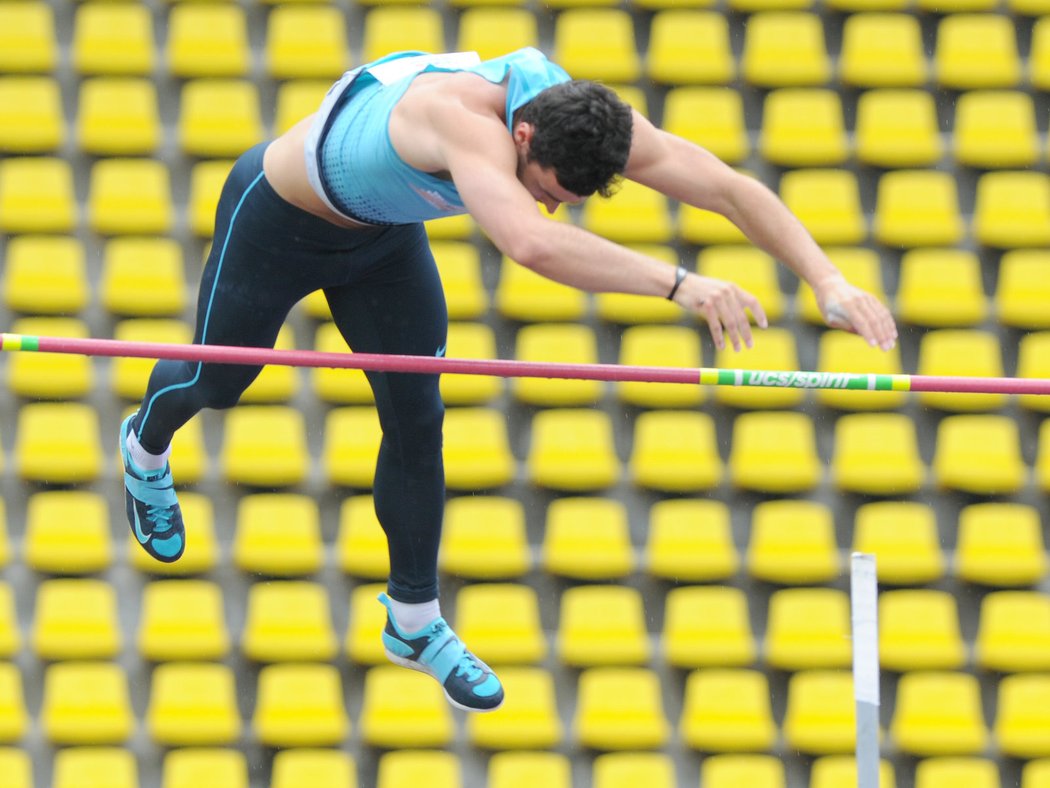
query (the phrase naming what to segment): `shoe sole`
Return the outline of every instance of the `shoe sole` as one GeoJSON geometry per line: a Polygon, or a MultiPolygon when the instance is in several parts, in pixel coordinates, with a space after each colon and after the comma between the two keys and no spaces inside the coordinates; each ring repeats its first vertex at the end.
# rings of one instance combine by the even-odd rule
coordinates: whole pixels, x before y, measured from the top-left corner
{"type": "MultiPolygon", "coordinates": [[[[399,666],[425,674],[437,680],[436,675],[426,666],[417,661],[408,659],[394,654],[388,650],[384,649],[384,652],[389,661],[399,666]]],[[[477,713],[486,713],[498,710],[503,704],[502,700],[499,704],[490,708],[484,708],[472,707],[461,704],[451,697],[443,685],[439,684],[446,698],[451,705],[466,712],[477,713]]]]}

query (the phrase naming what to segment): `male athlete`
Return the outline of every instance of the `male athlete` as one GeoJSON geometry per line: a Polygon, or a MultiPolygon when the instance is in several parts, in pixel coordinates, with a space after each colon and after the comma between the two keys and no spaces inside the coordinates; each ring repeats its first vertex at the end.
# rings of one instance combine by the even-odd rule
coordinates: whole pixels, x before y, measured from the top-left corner
{"type": "MultiPolygon", "coordinates": [[[[876,299],[849,284],[777,197],[754,179],[738,174],[702,148],[658,129],[600,84],[574,80],[531,47],[482,63],[472,52],[435,55],[401,52],[349,72],[331,88],[319,111],[271,143],[254,147],[237,160],[218,203],[214,240],[200,286],[195,343],[271,347],[291,306],[313,290],[324,290],[335,323],[354,352],[442,356],[448,323],[443,292],[424,230],[426,220],[468,212],[503,254],[552,280],[588,291],[615,291],[667,298],[703,317],[718,348],[752,343],[748,311],[763,328],[767,321],[758,300],[734,284],[689,273],[542,215],[537,202],[553,213],[560,203],[577,203],[594,193],[608,195],[621,174],[684,203],[721,213],[813,287],[828,324],[853,331],[886,350],[897,336],[891,315],[876,299]]],[[[503,689],[495,673],[468,651],[439,614],[437,560],[445,493],[441,448],[443,411],[436,374],[369,373],[383,434],[374,481],[375,509],[388,540],[391,566],[387,592],[379,597],[389,612],[383,642],[390,660],[436,677],[453,705],[472,711],[490,711],[502,703],[503,689]]],[[[141,546],[160,561],[176,561],[184,551],[185,532],[168,461],[173,433],[202,408],[230,408],[260,371],[257,367],[162,361],[155,366],[141,408],[120,427],[128,517],[141,546]]]]}

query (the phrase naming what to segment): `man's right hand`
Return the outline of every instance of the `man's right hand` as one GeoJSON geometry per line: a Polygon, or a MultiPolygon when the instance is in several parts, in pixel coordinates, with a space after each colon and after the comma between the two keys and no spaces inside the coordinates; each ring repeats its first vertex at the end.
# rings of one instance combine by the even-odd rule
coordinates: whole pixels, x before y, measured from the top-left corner
{"type": "Polygon", "coordinates": [[[768,327],[768,320],[758,300],[755,296],[731,282],[690,273],[682,282],[674,296],[675,303],[703,317],[707,323],[716,347],[720,350],[725,348],[726,333],[735,351],[740,351],[744,345],[749,348],[753,346],[750,319],[747,312],[751,313],[757,325],[763,328],[768,327]]]}

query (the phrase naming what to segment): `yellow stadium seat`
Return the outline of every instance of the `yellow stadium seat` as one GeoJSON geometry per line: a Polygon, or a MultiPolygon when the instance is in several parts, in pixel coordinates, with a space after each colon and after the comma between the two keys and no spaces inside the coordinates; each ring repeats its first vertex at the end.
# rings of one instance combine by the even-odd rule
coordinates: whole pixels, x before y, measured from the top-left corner
{"type": "MultiPolygon", "coordinates": [[[[442,399],[446,405],[480,405],[488,403],[500,396],[504,390],[504,380],[496,376],[449,374],[442,374],[440,385],[442,399]]],[[[456,323],[449,324],[446,357],[458,359],[473,359],[485,361],[497,358],[496,337],[491,327],[483,323],[456,323]]]]}
{"type": "Polygon", "coordinates": [[[495,408],[456,408],[446,411],[444,425],[444,458],[446,485],[453,490],[471,491],[499,487],[510,482],[517,472],[516,458],[511,454],[505,414],[495,408]]]}
{"type": "Polygon", "coordinates": [[[849,154],[849,142],[846,135],[842,103],[838,91],[809,88],[781,88],[769,92],[765,97],[759,145],[759,150],[766,159],[775,164],[788,167],[805,167],[841,165],[849,154]]]}
{"type": "Polygon", "coordinates": [[[284,81],[277,86],[274,114],[274,134],[279,135],[287,131],[294,125],[318,109],[331,83],[329,79],[307,79],[292,79],[284,81]]]}
{"type": "Polygon", "coordinates": [[[794,671],[822,668],[844,668],[850,665],[851,655],[849,598],[842,590],[830,588],[785,588],[774,591],[770,597],[764,651],[766,663],[777,670],[794,671]]]}
{"type": "Polygon", "coordinates": [[[336,546],[338,566],[346,573],[367,579],[385,579],[389,571],[389,562],[386,538],[375,513],[372,495],[359,495],[345,498],[340,508],[340,520],[336,546]]]}
{"type": "Polygon", "coordinates": [[[306,477],[310,460],[306,445],[305,429],[302,413],[288,406],[245,406],[228,411],[225,418],[225,432],[220,459],[224,478],[230,482],[260,486],[285,486],[297,484],[306,477]]]}
{"type": "MultiPolygon", "coordinates": [[[[846,246],[826,249],[828,256],[849,282],[870,293],[881,301],[886,302],[879,254],[874,250],[861,247],[846,246]]],[[[796,312],[803,321],[823,326],[824,322],[812,288],[805,282],[799,282],[796,300],[796,312]]],[[[862,371],[869,371],[866,366],[862,371]]],[[[818,390],[818,397],[822,396],[818,390]]]]}
{"type": "MultiPolygon", "coordinates": [[[[692,328],[679,326],[653,325],[635,325],[624,329],[620,337],[619,364],[626,366],[649,366],[694,369],[702,366],[701,344],[698,332],[692,328]]],[[[642,407],[656,408],[695,407],[705,400],[705,390],[699,386],[677,383],[629,382],[616,383],[617,397],[625,403],[642,407]]]]}
{"type": "Polygon", "coordinates": [[[64,159],[47,157],[9,157],[0,162],[0,231],[10,234],[23,233],[59,233],[72,231],[76,227],[78,210],[73,189],[73,177],[70,163],[64,159]]]}
{"type": "Polygon", "coordinates": [[[1023,486],[1028,472],[1021,455],[1018,424],[1013,418],[1001,415],[965,414],[946,417],[938,426],[935,451],[932,466],[936,483],[943,488],[978,494],[1002,494],[1015,492],[1023,486]]]}
{"type": "MultiPolygon", "coordinates": [[[[857,784],[858,776],[857,765],[855,757],[847,755],[830,755],[815,759],[812,764],[810,788],[851,788],[857,784]]],[[[882,759],[879,763],[879,785],[883,788],[896,788],[896,781],[893,767],[888,760],[882,759]]]]}
{"type": "Polygon", "coordinates": [[[976,241],[986,246],[1011,249],[1020,247],[1043,246],[1050,244],[1050,177],[1043,173],[1031,171],[996,171],[982,174],[977,181],[973,223],[973,234],[976,241]]]}
{"type": "Polygon", "coordinates": [[[238,155],[263,139],[264,131],[260,111],[258,90],[255,84],[247,80],[206,78],[186,81],[182,88],[177,133],[179,147],[186,155],[212,158],[238,155]]]}
{"type": "Polygon", "coordinates": [[[87,304],[90,286],[86,271],[84,247],[80,241],[72,237],[25,235],[8,238],[2,282],[3,301],[9,309],[19,312],[72,315],[80,312],[87,304]]]}
{"type": "Polygon", "coordinates": [[[945,756],[924,759],[919,761],[915,769],[915,788],[949,788],[963,783],[974,788],[1000,788],[1001,783],[998,764],[989,759],[981,757],[965,757],[945,756]]]}
{"type": "Polygon", "coordinates": [[[1050,23],[1040,18],[1033,23],[1031,38],[1031,46],[1029,58],[1029,80],[1033,88],[1040,90],[1046,90],[1050,85],[1050,23]]]}
{"type": "Polygon", "coordinates": [[[904,674],[899,681],[890,728],[892,738],[901,751],[910,755],[925,757],[948,755],[975,755],[984,751],[989,738],[982,710],[979,685],[976,676],[968,673],[945,671],[915,671],[904,674]]]}
{"type": "Polygon", "coordinates": [[[190,184],[187,208],[190,227],[197,236],[210,238],[214,230],[214,221],[216,209],[222,187],[233,164],[232,161],[220,160],[218,161],[204,161],[194,164],[190,173],[190,184]]]}
{"type": "Polygon", "coordinates": [[[136,159],[106,158],[98,161],[92,166],[87,207],[88,225],[93,231],[105,235],[138,234],[142,235],[167,233],[171,230],[174,220],[174,207],[172,202],[169,172],[164,162],[153,159],[136,159]]]}
{"type": "Polygon", "coordinates": [[[1041,518],[1037,510],[1028,505],[1008,502],[971,503],[960,511],[954,565],[956,576],[968,582],[989,586],[1027,586],[1037,583],[1047,575],[1048,565],[1042,533],[1041,518]]]}
{"type": "Polygon", "coordinates": [[[83,574],[97,572],[108,567],[112,558],[109,511],[105,499],[98,494],[84,490],[53,490],[35,493],[28,498],[23,549],[24,559],[29,566],[39,572],[62,574],[83,574]]]}
{"type": "Polygon", "coordinates": [[[883,592],[879,598],[879,659],[883,669],[902,672],[918,670],[955,669],[962,668],[967,656],[960,630],[959,615],[956,599],[946,592],[932,589],[901,589],[883,592]]]}
{"type": "Polygon", "coordinates": [[[958,326],[971,326],[982,322],[988,316],[988,304],[983,288],[980,259],[970,250],[954,248],[921,248],[908,250],[901,256],[900,275],[896,301],[896,313],[903,322],[930,328],[958,326]]]}
{"type": "Polygon", "coordinates": [[[101,580],[75,578],[47,579],[37,588],[35,613],[30,638],[33,650],[37,657],[45,660],[104,659],[116,657],[122,646],[122,631],[117,612],[117,601],[114,587],[101,580]]]}
{"type": "Polygon", "coordinates": [[[336,7],[317,5],[278,5],[270,13],[267,24],[265,57],[267,74],[276,79],[287,79],[337,77],[345,70],[349,57],[343,14],[336,7]]]}
{"type": "Polygon", "coordinates": [[[85,80],[80,88],[78,112],[76,118],[76,137],[80,148],[90,155],[149,155],[160,147],[163,137],[156,86],[148,79],[121,77],[98,77],[85,80]]]}
{"type": "Polygon", "coordinates": [[[138,788],[138,769],[135,755],[129,750],[118,747],[72,747],[56,751],[53,763],[52,785],[56,788],[74,788],[79,785],[95,783],[104,784],[113,788],[138,788]]]}
{"type": "Polygon", "coordinates": [[[498,750],[554,748],[562,743],[563,726],[557,710],[554,677],[545,669],[534,667],[505,667],[500,670],[500,679],[507,697],[496,714],[471,714],[466,721],[467,740],[475,747],[498,750]]]}
{"type": "Polygon", "coordinates": [[[752,788],[785,788],[787,784],[783,762],[774,756],[759,754],[718,754],[706,758],[701,765],[701,780],[705,788],[732,788],[739,785],[746,785],[752,788]]]}
{"type": "MultiPolygon", "coordinates": [[[[924,334],[919,344],[918,373],[923,375],[977,377],[1001,377],[1004,373],[998,336],[988,331],[964,329],[941,329],[924,334]]],[[[918,394],[918,401],[922,406],[955,412],[1001,410],[1006,404],[1006,395],[988,394],[959,394],[923,392],[918,394]]]]}
{"type": "Polygon", "coordinates": [[[377,602],[378,595],[386,590],[386,583],[363,583],[355,586],[350,596],[349,619],[345,640],[346,654],[351,661],[360,665],[374,665],[385,664],[387,660],[380,635],[385,625],[387,618],[386,608],[377,602]]]}
{"type": "Polygon", "coordinates": [[[296,788],[307,785],[317,788],[357,788],[356,767],[353,757],[349,754],[338,750],[306,748],[296,748],[277,752],[273,760],[271,788],[296,788]]]}
{"type": "Polygon", "coordinates": [[[538,47],[539,35],[536,15],[529,9],[513,7],[485,6],[470,6],[459,15],[456,50],[461,51],[476,51],[483,61],[529,46],[538,47]]]}
{"type": "Polygon", "coordinates": [[[327,589],[319,584],[300,581],[272,581],[252,584],[248,593],[245,629],[241,646],[246,657],[258,662],[331,661],[337,650],[336,637],[331,622],[327,589]]]}
{"type": "Polygon", "coordinates": [[[12,545],[8,537],[6,507],[0,501],[0,568],[4,567],[10,562],[12,555],[12,545]]]}
{"type": "Polygon", "coordinates": [[[1044,758],[1029,761],[1024,764],[1022,771],[1022,788],[1046,788],[1050,783],[1050,759],[1044,758]]]}
{"type": "Polygon", "coordinates": [[[823,472],[821,463],[817,455],[814,426],[808,415],[798,412],[754,411],[739,414],[735,419],[728,463],[729,479],[737,488],[772,493],[802,492],[814,488],[819,482],[823,472]]]}
{"type": "Polygon", "coordinates": [[[1050,328],[1050,318],[1042,307],[1045,297],[1050,294],[1050,254],[1040,249],[1012,249],[1003,253],[1000,259],[999,272],[995,295],[995,305],[999,322],[1010,327],[1033,329],[1050,328]]]}
{"type": "Polygon", "coordinates": [[[998,0],[917,0],[916,6],[918,10],[936,13],[954,13],[968,11],[993,11],[999,5],[998,0]]]}
{"type": "Polygon", "coordinates": [[[729,26],[726,17],[720,13],[681,8],[668,8],[655,12],[652,19],[647,54],[646,72],[654,82],[675,86],[694,84],[726,84],[736,76],[736,65],[730,45],[729,26]]]}
{"type": "MultiPolygon", "coordinates": [[[[1050,378],[1050,332],[1044,331],[1029,332],[1022,336],[1018,346],[1016,376],[1020,378],[1050,378]]],[[[1017,400],[1024,409],[1031,411],[1046,413],[1050,408],[1050,403],[1045,396],[1037,395],[1020,395],[1017,400]]]]}
{"type": "MultiPolygon", "coordinates": [[[[69,354],[17,353],[8,361],[8,387],[16,395],[32,399],[73,399],[83,397],[91,391],[94,383],[94,371],[90,357],[69,354]]],[[[86,339],[89,335],[87,324],[76,318],[46,317],[26,317],[14,321],[9,325],[12,333],[31,336],[46,336],[86,339]]]]}
{"type": "MultiPolygon", "coordinates": [[[[324,368],[310,369],[313,390],[324,402],[337,405],[373,405],[375,397],[363,371],[354,369],[324,368]]],[[[350,349],[334,322],[325,322],[318,326],[315,336],[315,350],[320,352],[335,353],[349,353],[350,349]]]]}
{"type": "Polygon", "coordinates": [[[850,245],[862,243],[868,236],[867,224],[861,205],[859,186],[855,172],[843,169],[803,169],[787,171],[781,178],[779,194],[782,199],[820,244],[833,245],[850,245]]]}
{"type": "Polygon", "coordinates": [[[627,514],[622,503],[610,498],[568,498],[557,498],[548,506],[544,535],[541,547],[541,562],[545,570],[556,575],[583,580],[615,579],[624,577],[633,570],[635,561],[628,528],[627,514]]]}
{"type": "Polygon", "coordinates": [[[676,784],[674,763],[671,757],[665,753],[657,752],[610,752],[595,756],[593,763],[593,788],[631,788],[631,786],[644,785],[648,788],[673,788],[676,784]]]}
{"type": "Polygon", "coordinates": [[[658,192],[646,186],[631,180],[624,180],[611,198],[596,197],[584,202],[581,211],[581,224],[587,230],[621,244],[667,243],[672,240],[673,230],[672,218],[666,198],[658,192]]]}
{"type": "Polygon", "coordinates": [[[562,754],[553,752],[505,751],[494,754],[489,760],[487,775],[489,788],[530,788],[530,786],[543,785],[549,788],[571,788],[571,763],[568,757],[562,754]]]}
{"type": "MultiPolygon", "coordinates": [[[[682,315],[682,309],[676,304],[665,299],[626,293],[604,292],[594,295],[595,315],[602,320],[618,323],[630,324],[639,323],[670,323],[678,321],[682,315]]],[[[629,247],[636,251],[672,266],[677,266],[680,261],[677,251],[668,245],[640,244],[629,247]]],[[[668,271],[668,282],[674,276],[668,271]]]]}
{"type": "Polygon", "coordinates": [[[174,239],[166,237],[119,237],[107,241],[104,248],[102,275],[99,285],[101,301],[106,310],[115,315],[137,317],[179,316],[187,305],[187,289],[181,248],[174,239]]]}
{"type": "Polygon", "coordinates": [[[521,502],[514,498],[470,494],[451,498],[446,503],[439,565],[442,571],[462,577],[481,580],[505,579],[519,577],[531,568],[532,561],[525,524],[525,514],[521,502]]]}
{"type": "Polygon", "coordinates": [[[748,239],[740,229],[722,214],[697,208],[684,203],[679,205],[678,227],[681,240],[701,245],[728,244],[748,244],[748,239]]]}
{"type": "Polygon", "coordinates": [[[32,762],[27,751],[11,747],[0,747],[0,773],[3,773],[11,788],[33,788],[33,775],[32,762]]]}
{"type": "Polygon", "coordinates": [[[552,49],[553,59],[575,78],[599,80],[612,83],[632,83],[641,76],[642,66],[638,51],[632,18],[626,10],[618,8],[573,8],[559,14],[555,20],[552,49]]]}
{"type": "Polygon", "coordinates": [[[1008,0],[1007,7],[1012,11],[1017,14],[1032,16],[1039,16],[1050,12],[1050,4],[1045,0],[1008,0]]]}
{"type": "Polygon", "coordinates": [[[489,296],[482,280],[480,256],[477,247],[469,243],[453,241],[434,241],[431,246],[445,292],[450,320],[474,320],[482,317],[487,313],[489,306],[489,296]]]}
{"type": "MultiPolygon", "coordinates": [[[[792,371],[800,368],[795,337],[788,329],[776,326],[754,332],[754,347],[735,352],[728,343],[725,349],[715,351],[715,366],[724,369],[736,368],[765,371],[792,371]]],[[[795,407],[802,404],[806,396],[805,390],[798,388],[770,386],[719,386],[714,389],[714,400],[721,404],[743,409],[766,410],[795,407]]]]}
{"type": "Polygon", "coordinates": [[[17,666],[12,663],[0,663],[0,742],[15,742],[21,739],[28,729],[30,720],[25,703],[21,674],[17,666]]]}
{"type": "MultiPolygon", "coordinates": [[[[517,331],[515,357],[519,361],[543,363],[594,364],[598,361],[597,339],[592,329],[582,324],[539,323],[524,326],[517,331]]],[[[511,382],[511,390],[516,400],[529,405],[564,407],[590,405],[595,403],[602,396],[603,386],[601,381],[536,378],[520,378],[511,382]]]]}
{"type": "Polygon", "coordinates": [[[457,631],[465,642],[470,642],[473,653],[490,665],[520,664],[540,663],[547,656],[547,640],[541,624],[539,604],[535,589],[525,584],[497,583],[480,583],[462,587],[456,596],[456,617],[457,631]]]}
{"type": "MultiPolygon", "coordinates": [[[[291,366],[277,365],[267,365],[243,393],[239,400],[239,404],[277,404],[286,403],[293,399],[299,390],[300,378],[300,370],[291,366]]],[[[286,324],[281,327],[273,348],[284,351],[296,349],[296,344],[292,325],[286,324]]]]}
{"type": "MultiPolygon", "coordinates": [[[[929,69],[923,45],[919,19],[911,13],[877,13],[882,10],[903,10],[904,2],[898,2],[898,8],[870,9],[872,13],[857,13],[846,17],[844,24],[840,66],[841,77],[844,83],[863,88],[922,87],[926,82],[929,69]]],[[[865,11],[869,9],[851,9],[865,11]]]]}
{"type": "Polygon", "coordinates": [[[454,730],[452,715],[440,685],[428,676],[391,665],[370,668],[365,675],[360,722],[362,740],[372,746],[388,748],[425,747],[443,747],[451,741],[454,730]]]}
{"type": "Polygon", "coordinates": [[[761,580],[789,585],[826,582],[835,579],[839,573],[839,560],[831,511],[825,505],[814,501],[784,499],[763,501],[753,508],[751,533],[746,556],[747,569],[750,575],[761,580]]]}
{"type": "Polygon", "coordinates": [[[789,86],[813,86],[827,82],[831,73],[831,66],[826,46],[821,16],[812,13],[789,11],[764,11],[751,15],[746,27],[741,60],[741,73],[744,80],[756,86],[770,88],[789,86]]]}
{"type": "Polygon", "coordinates": [[[627,465],[627,475],[634,484],[648,489],[669,492],[694,492],[712,489],[722,480],[723,464],[718,452],[714,423],[707,413],[665,410],[643,412],[636,417],[631,452],[627,465]]]}
{"type": "Polygon", "coordinates": [[[728,0],[728,8],[734,11],[746,13],[773,10],[793,10],[802,11],[812,9],[815,0],[728,0]]]}
{"type": "Polygon", "coordinates": [[[182,78],[247,76],[251,66],[251,53],[244,10],[237,5],[220,3],[216,4],[202,4],[174,5],[169,12],[167,31],[167,65],[172,76],[182,78]]]}
{"type": "Polygon", "coordinates": [[[670,727],[663,709],[658,675],[648,668],[612,667],[587,668],[580,674],[577,692],[577,704],[573,721],[574,738],[582,746],[600,750],[649,750],[663,747],[670,735],[670,727]]]}
{"type": "Polygon", "coordinates": [[[22,636],[15,607],[15,599],[10,585],[5,582],[0,582],[0,658],[10,658],[21,649],[22,641],[22,636]]]}
{"type": "Polygon", "coordinates": [[[729,586],[686,586],[671,589],[666,596],[666,607],[661,641],[663,656],[670,665],[682,668],[743,667],[753,663],[757,653],[757,644],[751,630],[747,597],[740,589],[729,586]]]}
{"type": "Polygon", "coordinates": [[[239,750],[220,748],[184,748],[169,751],[163,761],[162,774],[164,788],[248,788],[249,782],[246,756],[239,750]]]}
{"type": "Polygon", "coordinates": [[[1017,52],[1016,29],[1013,20],[1004,15],[957,13],[942,17],[938,23],[934,54],[934,80],[940,87],[959,90],[990,88],[1008,88],[1017,85],[1021,78],[1022,66],[1017,52]]]}
{"type": "Polygon", "coordinates": [[[959,209],[956,181],[951,173],[933,170],[895,170],[882,175],[878,182],[873,232],[876,240],[884,245],[896,247],[936,246],[953,246],[963,239],[964,228],[959,209]]]}
{"type": "Polygon", "coordinates": [[[157,666],[153,674],[145,722],[152,740],[164,746],[195,746],[231,744],[240,737],[242,724],[238,708],[234,672],[230,667],[217,663],[195,662],[170,662],[157,666]]]}
{"type": "Polygon", "coordinates": [[[881,583],[892,585],[918,585],[940,579],[944,575],[945,561],[940,545],[934,513],[928,506],[912,501],[877,501],[863,504],[857,508],[852,546],[855,551],[876,555],[878,579],[881,583]]]}
{"type": "Polygon", "coordinates": [[[1029,94],[1018,91],[990,91],[976,90],[961,93],[956,106],[953,139],[955,160],[967,166],[984,168],[1031,167],[1038,161],[1040,153],[1034,106],[1029,94]]]}
{"type": "Polygon", "coordinates": [[[736,89],[722,87],[689,87],[670,87],[665,100],[662,127],[669,132],[700,145],[728,163],[737,164],[747,158],[751,150],[751,143],[746,129],[742,96],[736,89]]]}
{"type": "Polygon", "coordinates": [[[562,662],[573,667],[590,667],[604,665],[642,665],[649,661],[650,649],[642,599],[636,588],[616,585],[585,585],[568,588],[562,593],[557,638],[557,655],[562,662]]]}
{"type": "Polygon", "coordinates": [[[222,591],[219,585],[210,580],[157,580],[146,584],[143,590],[141,615],[136,636],[138,651],[145,659],[158,662],[184,660],[221,660],[229,651],[230,637],[225,620],[222,591]]]}
{"type": "Polygon", "coordinates": [[[117,663],[69,661],[50,664],[45,671],[43,681],[43,696],[39,720],[45,737],[54,745],[105,744],[121,744],[129,738],[135,728],[135,719],[129,697],[128,677],[117,663]]]}
{"type": "Polygon", "coordinates": [[[856,156],[861,163],[879,167],[896,168],[911,168],[933,166],[942,158],[943,150],[935,103],[932,95],[924,89],[907,89],[884,88],[865,91],[859,96],[857,106],[856,131],[856,156]]]}
{"type": "Polygon", "coordinates": [[[526,322],[555,321],[570,321],[579,320],[587,310],[589,299],[584,292],[543,277],[539,274],[504,257],[500,269],[500,274],[494,296],[494,305],[499,315],[508,319],[526,322]]]}
{"type": "Polygon", "coordinates": [[[361,62],[370,62],[395,51],[416,50],[426,52],[442,52],[446,50],[440,13],[435,9],[427,7],[392,7],[382,5],[368,10],[364,22],[361,62]]]}
{"type": "MultiPolygon", "coordinates": [[[[899,346],[887,351],[870,345],[860,336],[840,330],[829,330],[821,333],[818,344],[817,372],[836,373],[893,375],[902,373],[899,346]]],[[[871,392],[829,388],[814,391],[814,399],[821,405],[847,411],[868,411],[891,410],[901,407],[908,398],[907,392],[871,392]]]]}
{"type": "Polygon", "coordinates": [[[55,29],[54,11],[47,2],[24,2],[20,0],[8,0],[0,5],[0,50],[0,71],[7,73],[51,73],[57,64],[59,49],[55,29]]]}
{"type": "Polygon", "coordinates": [[[343,741],[350,732],[350,724],[345,707],[341,678],[335,666],[327,664],[278,663],[265,666],[260,670],[252,724],[255,736],[261,744],[271,747],[322,746],[336,745],[343,741]]]}
{"type": "Polygon", "coordinates": [[[973,651],[974,665],[981,669],[1006,673],[1025,671],[1047,671],[1050,666],[1050,596],[1043,592],[1023,590],[990,592],[981,600],[979,620],[973,651]]]}
{"type": "Polygon", "coordinates": [[[409,749],[401,751],[384,753],[380,758],[377,773],[377,788],[394,788],[423,783],[436,788],[455,788],[462,785],[461,769],[458,755],[448,752],[409,749]]]}
{"type": "Polygon", "coordinates": [[[531,442],[526,460],[526,476],[529,482],[544,488],[573,492],[596,491],[610,487],[617,482],[621,474],[620,462],[613,443],[612,426],[608,414],[602,411],[570,408],[560,408],[539,412],[533,417],[531,442]]]}
{"type": "Polygon", "coordinates": [[[925,481],[926,468],[920,455],[918,437],[915,423],[910,417],[896,413],[855,413],[841,416],[835,424],[835,446],[830,470],[833,482],[842,491],[872,495],[903,495],[918,491],[925,481]]]}
{"type": "MultiPolygon", "coordinates": [[[[203,434],[202,419],[194,417],[177,431],[172,441],[172,455],[169,461],[178,484],[191,484],[200,481],[208,469],[210,457],[205,448],[203,434]]],[[[124,416],[130,415],[134,406],[125,411],[124,416]]],[[[178,563],[184,563],[181,557],[178,563]]],[[[169,567],[168,572],[174,567],[169,567]]]]}
{"type": "Polygon", "coordinates": [[[135,4],[114,4],[103,2],[86,2],[75,8],[71,54],[73,67],[80,75],[122,75],[151,76],[157,57],[154,41],[154,35],[151,8],[135,4]]]}
{"type": "Polygon", "coordinates": [[[460,214],[426,222],[426,231],[429,238],[435,241],[461,241],[470,239],[477,230],[476,224],[469,214],[460,214]]]}
{"type": "Polygon", "coordinates": [[[102,453],[97,412],[90,406],[78,403],[64,402],[60,403],[32,403],[22,406],[18,413],[15,447],[15,464],[18,475],[24,480],[51,483],[68,483],[89,482],[95,480],[101,471],[102,453]]]}
{"type": "Polygon", "coordinates": [[[232,555],[235,565],[244,572],[281,576],[307,575],[316,572],[323,562],[319,511],[316,502],[309,496],[284,493],[259,493],[242,497],[238,503],[236,531],[232,547],[232,555]]]}
{"type": "MultiPolygon", "coordinates": [[[[58,82],[51,76],[2,76],[0,80],[0,151],[7,153],[44,153],[54,151],[62,145],[66,137],[66,130],[58,82]]],[[[0,8],[0,20],[4,12],[0,8]]]]}
{"type": "Polygon", "coordinates": [[[787,703],[782,730],[785,743],[794,750],[811,755],[823,755],[853,753],[855,745],[855,705],[852,673],[847,670],[808,670],[794,673],[788,678],[787,703]]]}
{"type": "Polygon", "coordinates": [[[735,669],[706,669],[693,671],[686,680],[680,728],[682,738],[689,747],[707,752],[757,752],[771,750],[777,736],[777,729],[772,715],[768,677],[760,671],[735,669]]]}
{"type": "Polygon", "coordinates": [[[732,281],[757,298],[770,321],[775,322],[782,317],[784,310],[784,299],[778,283],[776,265],[772,257],[757,248],[737,246],[709,246],[697,253],[697,271],[702,275],[732,281]]]}
{"type": "Polygon", "coordinates": [[[666,499],[654,503],[651,509],[645,549],[645,569],[651,575],[668,579],[698,582],[726,579],[736,573],[739,565],[739,558],[731,536],[728,509],[719,501],[688,499],[666,499]]]}

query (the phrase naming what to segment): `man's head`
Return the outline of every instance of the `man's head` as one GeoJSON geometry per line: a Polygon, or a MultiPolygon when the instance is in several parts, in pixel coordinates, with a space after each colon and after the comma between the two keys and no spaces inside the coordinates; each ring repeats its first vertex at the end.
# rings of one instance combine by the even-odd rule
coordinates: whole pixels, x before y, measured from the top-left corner
{"type": "Polygon", "coordinates": [[[558,184],[569,193],[583,197],[596,193],[608,197],[627,164],[632,132],[632,110],[610,89],[592,81],[574,80],[549,87],[519,109],[514,118],[514,138],[523,154],[523,164],[534,163],[543,169],[553,171],[558,184]]]}

